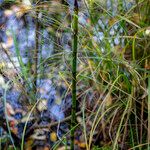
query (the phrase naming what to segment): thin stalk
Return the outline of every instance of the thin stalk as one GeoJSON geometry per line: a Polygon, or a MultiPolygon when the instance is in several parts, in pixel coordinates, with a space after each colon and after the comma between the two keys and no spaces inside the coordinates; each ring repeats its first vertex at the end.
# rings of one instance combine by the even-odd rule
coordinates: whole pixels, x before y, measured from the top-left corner
{"type": "Polygon", "coordinates": [[[74,150],[74,137],[76,122],[76,82],[77,84],[76,80],[76,76],[77,64],[77,56],[78,40],[78,1],[76,0],[74,0],[74,9],[73,24],[73,50],[72,59],[73,57],[72,64],[72,108],[71,117],[72,115],[71,122],[71,150],[74,150]]]}
{"type": "MultiPolygon", "coordinates": [[[[148,76],[148,133],[147,137],[148,135],[147,140],[148,140],[147,143],[148,141],[148,145],[147,149],[149,150],[150,148],[150,79],[149,72],[148,74],[144,74],[148,76]]],[[[148,59],[146,59],[145,64],[145,66],[148,66],[148,59]]],[[[149,70],[148,69],[148,71],[149,71],[149,70]]]]}
{"type": "Polygon", "coordinates": [[[37,10],[36,14],[36,18],[35,31],[35,49],[33,59],[34,63],[33,68],[34,75],[33,73],[34,77],[33,82],[33,90],[35,95],[36,95],[37,89],[37,82],[38,68],[38,60],[39,46],[39,23],[38,16],[39,14],[37,10]]]}
{"type": "Polygon", "coordinates": [[[148,77],[148,150],[150,147],[150,77],[148,77]]]}
{"type": "MultiPolygon", "coordinates": [[[[12,136],[10,127],[8,117],[6,105],[6,97],[7,93],[6,95],[8,89],[7,88],[5,89],[4,90],[3,102],[4,104],[4,109],[6,121],[6,124],[10,138],[11,141],[13,146],[14,150],[18,150],[17,149],[15,145],[14,140],[12,136]]],[[[9,83],[8,81],[7,86],[8,88],[9,83]]]]}

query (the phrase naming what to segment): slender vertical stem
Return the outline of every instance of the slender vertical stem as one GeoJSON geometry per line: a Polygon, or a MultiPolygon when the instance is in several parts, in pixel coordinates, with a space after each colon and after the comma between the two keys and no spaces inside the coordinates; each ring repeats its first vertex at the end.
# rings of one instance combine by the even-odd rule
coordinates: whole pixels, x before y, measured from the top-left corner
{"type": "Polygon", "coordinates": [[[35,32],[35,49],[33,59],[34,59],[33,62],[34,60],[34,65],[32,66],[34,66],[33,70],[34,74],[33,85],[33,90],[35,95],[36,95],[37,87],[37,77],[38,71],[37,73],[38,69],[37,68],[38,64],[38,60],[39,46],[39,32],[38,34],[39,30],[39,25],[38,14],[40,13],[36,12],[36,17],[35,32]]]}
{"type": "MultiPolygon", "coordinates": [[[[148,93],[148,131],[147,138],[148,142],[147,140],[148,144],[147,150],[148,149],[149,150],[150,148],[150,78],[149,73],[144,72],[146,73],[143,75],[148,76],[147,80],[148,78],[148,91],[147,89],[148,93]]],[[[148,66],[148,59],[146,59],[145,64],[145,66],[148,66]]],[[[146,70],[149,71],[149,69],[146,70]]]]}
{"type": "Polygon", "coordinates": [[[74,0],[74,9],[73,24],[73,50],[72,59],[73,57],[72,64],[72,110],[71,117],[72,115],[71,122],[71,150],[74,150],[74,135],[75,131],[76,119],[76,78],[77,62],[77,56],[78,40],[78,1],[76,0],[74,0]]]}
{"type": "Polygon", "coordinates": [[[150,77],[148,77],[148,150],[150,147],[150,77]]]}

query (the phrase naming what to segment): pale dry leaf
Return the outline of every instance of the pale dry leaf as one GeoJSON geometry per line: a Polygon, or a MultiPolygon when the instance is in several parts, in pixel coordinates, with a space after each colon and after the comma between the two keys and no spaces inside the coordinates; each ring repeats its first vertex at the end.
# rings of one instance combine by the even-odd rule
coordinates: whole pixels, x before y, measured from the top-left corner
{"type": "Polygon", "coordinates": [[[21,120],[22,123],[24,123],[28,121],[30,121],[34,119],[34,117],[30,117],[32,116],[28,117],[29,115],[29,113],[27,113],[21,120]]]}
{"type": "Polygon", "coordinates": [[[64,150],[68,149],[69,150],[71,148],[69,146],[65,147],[67,146],[63,146],[57,149],[58,150],[64,150]]]}
{"type": "Polygon", "coordinates": [[[4,16],[6,17],[10,17],[13,13],[13,11],[12,10],[8,10],[8,9],[4,11],[4,16]]]}
{"type": "Polygon", "coordinates": [[[0,75],[0,87],[5,88],[6,84],[4,79],[2,75],[0,75]]]}
{"type": "Polygon", "coordinates": [[[33,132],[35,133],[31,136],[32,139],[37,140],[46,140],[46,135],[45,135],[43,130],[39,129],[37,129],[33,132]]]}
{"type": "Polygon", "coordinates": [[[82,119],[79,115],[77,118],[77,122],[80,123],[82,123],[82,119]]]}
{"type": "Polygon", "coordinates": [[[7,113],[8,116],[15,115],[15,112],[12,106],[8,103],[6,103],[6,107],[7,113]]]}
{"type": "Polygon", "coordinates": [[[105,98],[105,106],[108,107],[112,104],[112,97],[110,93],[108,93],[105,98]]]}
{"type": "Polygon", "coordinates": [[[31,6],[32,5],[30,0],[24,0],[21,2],[25,5],[27,5],[31,6]]]}
{"type": "Polygon", "coordinates": [[[41,99],[37,105],[37,109],[41,112],[48,109],[47,104],[47,100],[45,99],[41,99]]]}

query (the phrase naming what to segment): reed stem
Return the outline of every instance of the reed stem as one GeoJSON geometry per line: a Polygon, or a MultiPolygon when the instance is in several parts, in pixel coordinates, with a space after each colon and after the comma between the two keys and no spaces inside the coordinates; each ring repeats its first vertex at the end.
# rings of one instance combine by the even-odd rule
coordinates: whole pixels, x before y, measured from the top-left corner
{"type": "Polygon", "coordinates": [[[76,93],[76,82],[77,84],[76,78],[77,62],[77,57],[78,41],[78,1],[76,0],[74,0],[74,9],[73,24],[73,50],[72,59],[73,57],[72,62],[72,105],[71,120],[71,150],[74,150],[74,137],[76,122],[76,100],[77,102],[76,93]]]}
{"type": "Polygon", "coordinates": [[[38,60],[39,46],[39,32],[38,34],[39,30],[39,25],[38,14],[40,13],[36,12],[36,17],[35,32],[35,49],[33,58],[34,60],[33,59],[34,63],[33,68],[34,75],[32,76],[34,76],[33,83],[33,89],[34,95],[36,95],[37,89],[37,82],[38,68],[37,70],[38,64],[38,60]]]}
{"type": "Polygon", "coordinates": [[[148,150],[150,147],[150,77],[148,77],[148,150]]]}

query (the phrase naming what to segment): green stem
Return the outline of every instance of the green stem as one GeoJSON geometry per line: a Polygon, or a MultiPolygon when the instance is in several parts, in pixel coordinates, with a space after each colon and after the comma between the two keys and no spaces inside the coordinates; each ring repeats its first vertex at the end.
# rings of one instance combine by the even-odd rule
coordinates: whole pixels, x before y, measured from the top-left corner
{"type": "Polygon", "coordinates": [[[150,147],[150,77],[148,77],[148,150],[150,147]]]}
{"type": "Polygon", "coordinates": [[[76,122],[76,82],[77,84],[76,78],[77,62],[77,56],[78,40],[78,1],[76,0],[74,0],[74,10],[73,25],[73,51],[72,58],[73,56],[72,65],[72,110],[71,117],[72,115],[71,122],[71,150],[74,150],[74,137],[76,122]]]}
{"type": "Polygon", "coordinates": [[[38,68],[37,69],[38,65],[38,60],[39,46],[39,32],[38,34],[39,30],[39,25],[38,14],[40,13],[36,12],[36,20],[35,35],[35,49],[33,58],[34,60],[34,66],[33,71],[34,73],[33,86],[34,95],[36,95],[37,89],[37,78],[38,72],[37,74],[38,68]]]}
{"type": "MultiPolygon", "coordinates": [[[[16,146],[15,146],[13,137],[12,136],[10,127],[8,117],[6,105],[6,99],[7,87],[4,91],[4,95],[3,98],[4,102],[3,100],[4,106],[5,117],[6,119],[6,124],[10,138],[13,146],[14,150],[17,150],[16,146]]],[[[9,81],[7,84],[8,87],[9,83],[9,81]]]]}

